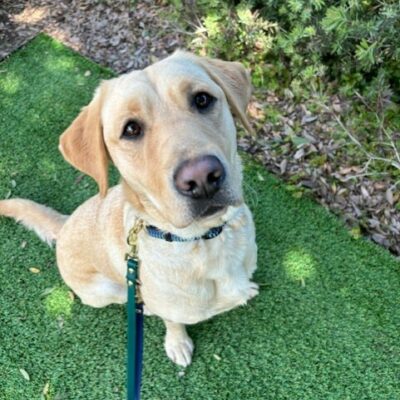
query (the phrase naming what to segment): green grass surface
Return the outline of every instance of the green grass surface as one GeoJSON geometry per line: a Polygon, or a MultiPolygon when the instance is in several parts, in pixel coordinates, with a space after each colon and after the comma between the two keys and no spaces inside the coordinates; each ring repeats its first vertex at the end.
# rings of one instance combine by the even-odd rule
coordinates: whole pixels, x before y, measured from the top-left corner
{"type": "MultiPolygon", "coordinates": [[[[259,253],[259,265],[255,278],[261,285],[261,294],[248,305],[189,328],[196,347],[192,365],[180,377],[179,369],[168,360],[163,349],[163,323],[155,317],[145,320],[145,357],[143,377],[143,399],[291,399],[374,399],[400,399],[400,263],[384,250],[362,239],[353,239],[336,218],[309,200],[294,199],[281,183],[255,164],[247,164],[245,181],[248,201],[255,215],[259,253]]],[[[123,305],[94,310],[71,298],[57,271],[54,253],[33,234],[9,219],[0,218],[0,400],[58,399],[107,400],[125,398],[125,311],[123,305]],[[20,368],[29,373],[29,380],[23,377],[20,368]],[[32,273],[30,268],[39,268],[39,273],[32,273]]],[[[79,174],[64,162],[57,149],[58,137],[90,98],[99,80],[112,74],[44,36],[39,36],[0,65],[0,199],[8,196],[29,198],[68,213],[97,190],[88,176],[78,180],[79,174]]]]}

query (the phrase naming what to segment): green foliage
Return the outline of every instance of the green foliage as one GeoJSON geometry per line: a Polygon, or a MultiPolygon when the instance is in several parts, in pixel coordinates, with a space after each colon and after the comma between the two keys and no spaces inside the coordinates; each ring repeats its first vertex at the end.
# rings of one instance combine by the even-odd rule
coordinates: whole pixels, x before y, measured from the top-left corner
{"type": "MultiPolygon", "coordinates": [[[[288,84],[297,78],[303,83],[310,83],[314,88],[321,83],[321,77],[326,81],[336,81],[340,84],[342,93],[348,95],[355,89],[370,91],[373,80],[379,75],[399,96],[400,58],[400,47],[395,38],[400,36],[400,2],[391,0],[379,2],[371,0],[360,1],[356,0],[342,0],[337,2],[321,0],[292,0],[285,2],[274,0],[265,0],[254,4],[262,8],[262,15],[269,20],[277,22],[281,29],[273,47],[273,53],[276,58],[280,58],[285,66],[289,67],[288,84]]],[[[286,77],[281,72],[279,78],[286,77]]]]}
{"type": "Polygon", "coordinates": [[[231,1],[213,0],[200,0],[192,2],[181,0],[169,0],[178,9],[183,10],[183,5],[194,4],[202,24],[196,31],[190,46],[201,54],[242,61],[253,70],[254,82],[256,86],[266,85],[272,89],[290,87],[297,97],[308,96],[310,92],[323,89],[333,82],[337,83],[342,94],[351,95],[355,88],[367,94],[374,89],[374,81],[378,76],[388,84],[396,96],[400,96],[400,47],[396,39],[400,34],[400,2],[393,0],[379,2],[374,0],[342,0],[338,1],[326,0],[291,0],[284,2],[276,0],[231,1]]]}
{"type": "Polygon", "coordinates": [[[274,35],[277,30],[277,25],[262,18],[257,11],[252,11],[250,4],[245,2],[241,2],[235,6],[231,6],[227,3],[219,0],[204,0],[198,2],[198,7],[202,10],[207,10],[202,18],[200,27],[196,30],[194,39],[191,44],[194,50],[203,55],[222,58],[228,60],[240,60],[253,71],[253,83],[258,86],[263,84],[266,68],[265,62],[268,53],[271,49],[274,35]]]}

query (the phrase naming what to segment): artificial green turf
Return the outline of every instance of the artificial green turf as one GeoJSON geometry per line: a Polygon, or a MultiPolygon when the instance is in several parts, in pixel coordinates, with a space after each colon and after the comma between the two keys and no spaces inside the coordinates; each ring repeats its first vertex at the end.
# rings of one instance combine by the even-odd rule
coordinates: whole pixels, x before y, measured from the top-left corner
{"type": "MultiPolygon", "coordinates": [[[[248,305],[189,328],[196,347],[193,364],[183,373],[167,359],[163,349],[163,323],[156,318],[145,318],[145,357],[143,377],[143,399],[302,399],[400,399],[400,263],[386,251],[367,241],[353,239],[336,218],[309,200],[294,199],[281,183],[254,163],[247,163],[245,185],[248,201],[255,215],[259,253],[259,266],[254,279],[261,284],[261,294],[248,305]]],[[[78,299],[72,300],[57,271],[54,252],[28,231],[10,220],[2,218],[0,222],[0,400],[40,399],[44,388],[49,388],[45,399],[106,400],[125,398],[125,311],[123,305],[97,309],[82,305],[78,299]],[[23,377],[20,368],[29,373],[30,381],[23,377]],[[40,269],[39,273],[30,272],[31,267],[40,269]]],[[[26,197],[68,213],[97,190],[89,177],[79,178],[80,174],[65,163],[57,149],[59,135],[89,100],[100,78],[111,77],[110,73],[45,36],[39,36],[0,65],[0,197],[26,197]]]]}

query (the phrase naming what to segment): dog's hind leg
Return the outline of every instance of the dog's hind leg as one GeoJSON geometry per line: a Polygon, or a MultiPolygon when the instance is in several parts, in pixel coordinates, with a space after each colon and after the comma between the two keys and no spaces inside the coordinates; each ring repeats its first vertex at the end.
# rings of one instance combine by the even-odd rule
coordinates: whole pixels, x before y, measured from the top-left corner
{"type": "Polygon", "coordinates": [[[106,306],[112,304],[124,304],[127,300],[127,286],[114,282],[102,274],[96,273],[93,277],[90,282],[84,286],[80,285],[79,289],[73,289],[80,299],[81,299],[82,303],[97,308],[106,306]]]}
{"type": "Polygon", "coordinates": [[[164,320],[166,328],[165,345],[165,349],[168,356],[173,362],[181,366],[186,367],[191,363],[192,355],[194,348],[193,343],[191,339],[188,335],[184,324],[176,323],[169,321],[164,320]]]}

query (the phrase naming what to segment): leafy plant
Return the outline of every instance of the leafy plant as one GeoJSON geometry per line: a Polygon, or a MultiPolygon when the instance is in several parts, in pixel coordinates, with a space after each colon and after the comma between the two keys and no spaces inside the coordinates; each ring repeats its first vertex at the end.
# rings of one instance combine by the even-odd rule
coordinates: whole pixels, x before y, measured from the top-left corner
{"type": "MultiPolygon", "coordinates": [[[[371,84],[378,74],[386,80],[396,94],[400,96],[400,46],[394,38],[400,35],[400,2],[392,0],[382,1],[366,0],[362,1],[352,0],[331,1],[327,0],[292,0],[285,2],[274,0],[265,0],[253,3],[262,8],[262,15],[269,20],[277,22],[280,28],[273,51],[274,56],[281,59],[290,69],[290,75],[286,76],[290,82],[294,79],[299,79],[304,83],[319,84],[322,77],[327,81],[336,80],[342,88],[342,92],[348,95],[355,88],[367,91],[372,88],[371,84]]],[[[285,74],[279,76],[284,78],[285,74]]]]}
{"type": "Polygon", "coordinates": [[[201,19],[201,24],[197,28],[195,32],[195,36],[191,43],[192,48],[200,54],[221,58],[228,60],[239,60],[253,70],[253,83],[258,86],[263,84],[267,68],[265,61],[268,53],[271,49],[273,44],[273,38],[277,31],[277,24],[268,21],[261,17],[258,11],[253,11],[250,4],[246,2],[241,2],[235,6],[230,6],[228,3],[217,0],[199,1],[198,5],[200,9],[207,9],[207,11],[201,19]]]}

